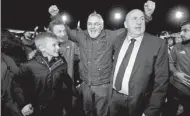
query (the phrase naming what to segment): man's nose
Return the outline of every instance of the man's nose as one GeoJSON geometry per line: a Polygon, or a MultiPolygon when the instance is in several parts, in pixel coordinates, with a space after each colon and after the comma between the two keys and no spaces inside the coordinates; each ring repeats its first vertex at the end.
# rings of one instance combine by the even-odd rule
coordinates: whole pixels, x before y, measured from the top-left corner
{"type": "Polygon", "coordinates": [[[143,24],[141,23],[143,22],[139,19],[137,19],[136,23],[139,25],[143,24]]]}
{"type": "Polygon", "coordinates": [[[65,32],[61,32],[60,35],[63,36],[65,35],[65,32]]]}
{"type": "Polygon", "coordinates": [[[94,23],[93,25],[92,23],[91,28],[94,29],[95,27],[94,23]]]}

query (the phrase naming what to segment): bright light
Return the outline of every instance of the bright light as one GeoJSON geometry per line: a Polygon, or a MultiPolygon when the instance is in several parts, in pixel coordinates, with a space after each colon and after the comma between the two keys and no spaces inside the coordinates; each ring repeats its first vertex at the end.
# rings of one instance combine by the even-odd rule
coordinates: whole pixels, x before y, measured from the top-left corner
{"type": "Polygon", "coordinates": [[[64,15],[62,17],[63,22],[66,22],[67,21],[67,17],[68,16],[64,15]]]}
{"type": "Polygon", "coordinates": [[[177,19],[181,19],[183,16],[183,12],[179,11],[177,11],[175,15],[177,19]]]}
{"type": "Polygon", "coordinates": [[[122,6],[116,6],[112,8],[111,8],[109,12],[109,16],[108,14],[109,18],[108,16],[109,22],[111,24],[109,24],[112,28],[117,29],[117,28],[121,28],[122,25],[123,27],[123,23],[125,19],[126,11],[124,7],[122,6]]]}
{"type": "Polygon", "coordinates": [[[190,13],[188,9],[188,7],[180,5],[176,6],[174,6],[174,7],[170,9],[167,15],[167,22],[173,26],[178,27],[180,23],[188,19],[189,19],[190,13]]]}
{"type": "Polygon", "coordinates": [[[117,20],[121,19],[122,15],[121,17],[121,13],[115,13],[114,16],[115,19],[117,20]]]}

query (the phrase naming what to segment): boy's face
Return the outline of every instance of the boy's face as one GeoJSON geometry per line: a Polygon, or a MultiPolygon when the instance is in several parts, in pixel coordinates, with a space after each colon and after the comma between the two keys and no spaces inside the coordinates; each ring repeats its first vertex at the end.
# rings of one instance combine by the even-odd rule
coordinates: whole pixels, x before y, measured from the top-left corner
{"type": "Polygon", "coordinates": [[[49,38],[45,41],[47,42],[43,42],[45,43],[43,47],[43,53],[45,53],[45,54],[53,57],[57,57],[59,55],[58,51],[59,53],[59,48],[58,41],[55,39],[49,38]]]}

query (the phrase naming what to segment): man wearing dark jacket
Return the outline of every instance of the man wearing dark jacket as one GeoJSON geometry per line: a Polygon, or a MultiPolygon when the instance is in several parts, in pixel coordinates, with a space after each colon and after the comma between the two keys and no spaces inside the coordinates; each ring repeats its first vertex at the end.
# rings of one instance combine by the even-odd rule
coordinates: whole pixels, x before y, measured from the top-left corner
{"type": "Polygon", "coordinates": [[[184,111],[182,116],[190,116],[190,20],[186,21],[181,24],[181,32],[180,34],[183,39],[183,42],[181,43],[177,43],[172,49],[170,55],[171,53],[170,62],[170,71],[171,71],[173,75],[170,79],[170,84],[168,92],[168,98],[167,107],[165,111],[163,116],[176,116],[177,110],[180,103],[183,107],[184,111]]]}
{"type": "MultiPolygon", "coordinates": [[[[15,85],[13,81],[14,75],[18,73],[19,69],[16,64],[12,57],[11,57],[7,54],[7,50],[14,49],[14,45],[12,41],[10,41],[10,37],[8,36],[3,32],[2,31],[1,40],[1,74],[1,115],[4,116],[23,116],[18,108],[17,104],[14,100],[14,96],[16,91],[13,89],[15,89],[15,85]]],[[[9,36],[11,33],[7,31],[9,36]]]]}
{"type": "Polygon", "coordinates": [[[152,35],[145,32],[145,19],[144,15],[142,11],[138,9],[134,9],[128,13],[125,19],[124,25],[127,30],[121,34],[115,42],[115,47],[114,61],[111,79],[112,87],[110,90],[111,97],[110,102],[110,116],[160,116],[160,112],[166,97],[166,94],[168,82],[168,61],[167,46],[165,41],[152,35]]]}
{"type": "Polygon", "coordinates": [[[50,22],[49,26],[49,30],[54,34],[57,36],[58,40],[60,43],[59,42],[60,47],[59,52],[61,55],[62,56],[64,57],[67,62],[68,66],[68,73],[73,80],[74,80],[73,74],[74,74],[73,66],[74,64],[74,57],[76,53],[77,55],[76,50],[78,48],[76,44],[77,43],[75,43],[68,39],[68,37],[65,30],[64,23],[60,21],[56,20],[54,20],[50,22]]]}
{"type": "Polygon", "coordinates": [[[13,88],[14,90],[14,84],[12,80],[13,76],[17,73],[18,73],[19,68],[16,65],[16,64],[12,58],[2,53],[1,56],[1,112],[2,116],[22,116],[22,115],[16,103],[13,98],[15,93],[14,94],[13,88]]]}
{"type": "MultiPolygon", "coordinates": [[[[80,49],[80,64],[79,62],[80,69],[79,67],[80,76],[83,81],[80,87],[81,91],[82,91],[83,108],[86,115],[100,116],[104,116],[107,115],[108,103],[109,96],[110,80],[112,68],[113,56],[113,47],[114,43],[113,42],[124,30],[122,29],[115,31],[108,30],[104,29],[104,23],[103,19],[101,15],[95,12],[91,14],[90,14],[88,18],[87,25],[87,30],[85,31],[80,31],[72,30],[67,26],[65,25],[67,33],[70,39],[78,44],[80,49]]],[[[155,6],[154,2],[150,9],[149,16],[153,13],[155,6]]],[[[55,10],[57,13],[55,6],[52,6],[52,10],[55,10]]],[[[148,11],[146,10],[147,6],[145,4],[145,12],[148,11]]],[[[58,15],[57,20],[60,20],[60,17],[58,15]]]]}
{"type": "Polygon", "coordinates": [[[71,102],[73,93],[73,83],[67,72],[67,64],[64,58],[58,56],[58,52],[59,48],[57,38],[56,36],[50,33],[44,32],[46,33],[41,33],[35,37],[35,43],[37,50],[37,51],[34,57],[29,61],[21,65],[21,67],[19,73],[15,79],[16,81],[20,86],[23,90],[23,95],[22,93],[18,93],[17,95],[17,99],[23,115],[29,115],[33,113],[36,116],[65,116],[69,111],[71,106],[71,102]]]}

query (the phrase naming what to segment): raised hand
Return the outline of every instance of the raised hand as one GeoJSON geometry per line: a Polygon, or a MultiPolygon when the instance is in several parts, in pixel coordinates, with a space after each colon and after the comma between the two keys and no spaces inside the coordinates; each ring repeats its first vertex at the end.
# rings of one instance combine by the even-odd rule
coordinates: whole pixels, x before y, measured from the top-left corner
{"type": "Polygon", "coordinates": [[[150,17],[153,13],[155,9],[155,2],[154,2],[150,0],[148,0],[144,5],[144,10],[146,15],[150,17]]]}
{"type": "Polygon", "coordinates": [[[33,113],[33,109],[34,110],[31,104],[28,104],[24,106],[21,111],[24,116],[27,116],[33,113]]]}
{"type": "Polygon", "coordinates": [[[59,10],[57,6],[55,5],[51,5],[49,8],[48,12],[49,12],[51,16],[56,16],[59,12],[59,10]]]}

